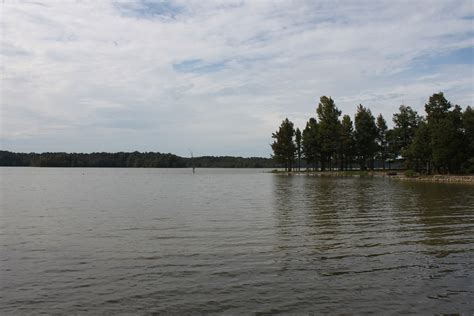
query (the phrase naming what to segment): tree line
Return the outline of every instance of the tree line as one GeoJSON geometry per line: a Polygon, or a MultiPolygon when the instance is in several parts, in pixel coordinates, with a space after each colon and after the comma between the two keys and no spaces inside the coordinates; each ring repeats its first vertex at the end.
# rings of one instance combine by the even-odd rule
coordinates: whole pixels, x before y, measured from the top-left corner
{"type": "Polygon", "coordinates": [[[276,162],[269,158],[252,157],[248,158],[241,157],[221,156],[206,156],[190,158],[182,157],[169,153],[147,152],[142,153],[137,151],[133,152],[128,152],[108,153],[104,152],[92,153],[69,153],[57,152],[35,153],[16,153],[8,151],[0,151],[0,166],[20,166],[43,167],[117,167],[140,168],[188,168],[192,167],[203,168],[273,168],[277,166],[276,162]]]}
{"type": "Polygon", "coordinates": [[[361,170],[374,169],[376,165],[383,169],[390,168],[394,162],[402,162],[404,167],[424,174],[441,173],[474,173],[474,109],[468,105],[464,111],[459,105],[452,105],[445,97],[443,92],[432,94],[425,106],[426,116],[421,116],[411,106],[401,105],[397,113],[392,115],[393,128],[389,129],[383,115],[374,116],[370,109],[360,104],[357,108],[353,122],[349,115],[343,115],[331,97],[322,96],[316,110],[316,117],[311,117],[302,132],[287,117],[281,124],[278,130],[271,135],[274,141],[271,145],[274,159],[289,171],[296,166],[300,169],[302,158],[312,170],[345,170],[356,168],[361,170]]]}

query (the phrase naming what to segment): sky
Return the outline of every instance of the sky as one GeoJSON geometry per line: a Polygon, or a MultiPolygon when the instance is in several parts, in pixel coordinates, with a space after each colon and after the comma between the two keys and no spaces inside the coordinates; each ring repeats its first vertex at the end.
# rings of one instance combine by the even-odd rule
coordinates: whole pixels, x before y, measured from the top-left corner
{"type": "Polygon", "coordinates": [[[314,117],[320,96],[331,96],[342,113],[353,116],[358,103],[368,107],[376,117],[380,112],[391,126],[392,115],[405,103],[424,115],[424,105],[433,93],[443,91],[448,100],[463,107],[474,104],[474,1],[355,1],[232,1],[30,1],[4,1],[0,5],[1,28],[0,149],[22,152],[66,151],[73,152],[159,151],[188,156],[191,149],[196,155],[271,156],[271,135],[286,116],[302,129],[309,118],[314,117]]]}

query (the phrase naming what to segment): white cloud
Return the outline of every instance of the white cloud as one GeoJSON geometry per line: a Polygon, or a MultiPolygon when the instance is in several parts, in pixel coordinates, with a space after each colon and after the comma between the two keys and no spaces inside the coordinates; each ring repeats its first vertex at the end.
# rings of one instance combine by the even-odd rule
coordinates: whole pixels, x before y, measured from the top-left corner
{"type": "Polygon", "coordinates": [[[1,136],[3,149],[23,151],[57,150],[74,151],[154,150],[186,155],[189,147],[202,154],[268,155],[271,133],[286,115],[302,128],[308,117],[313,116],[320,95],[331,95],[344,113],[353,114],[356,104],[361,103],[370,107],[374,113],[382,113],[388,120],[402,102],[423,111],[423,104],[432,93],[442,90],[453,103],[472,104],[474,77],[472,63],[456,55],[457,50],[473,47],[473,7],[471,1],[448,2],[444,1],[341,1],[310,1],[282,2],[269,1],[227,2],[194,1],[158,2],[54,2],[34,3],[7,1],[1,4],[1,80],[1,136]],[[452,56],[448,64],[436,60],[440,56],[452,56]]]}

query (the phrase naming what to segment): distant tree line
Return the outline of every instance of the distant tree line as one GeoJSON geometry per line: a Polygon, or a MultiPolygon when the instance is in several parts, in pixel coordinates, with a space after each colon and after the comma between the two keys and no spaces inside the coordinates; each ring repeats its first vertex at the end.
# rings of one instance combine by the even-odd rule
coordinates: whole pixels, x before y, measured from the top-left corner
{"type": "Polygon", "coordinates": [[[252,157],[248,158],[239,157],[221,156],[217,157],[211,156],[207,156],[191,158],[187,158],[168,153],[148,152],[129,152],[107,153],[103,152],[93,153],[66,153],[58,152],[36,153],[17,153],[6,151],[0,151],[0,166],[21,166],[44,167],[115,167],[160,168],[184,168],[188,167],[209,168],[272,168],[276,167],[275,161],[269,158],[252,157]]]}
{"type": "Polygon", "coordinates": [[[375,118],[370,109],[359,104],[353,122],[348,114],[342,116],[331,97],[322,96],[316,110],[317,118],[310,118],[302,132],[287,118],[281,124],[278,130],[272,134],[274,141],[271,145],[274,159],[290,171],[296,166],[300,169],[302,157],[306,162],[306,166],[316,170],[346,170],[355,168],[363,170],[372,169],[377,165],[383,169],[391,167],[394,162],[403,162],[405,167],[424,174],[439,173],[474,173],[474,109],[468,105],[464,111],[459,105],[452,105],[441,92],[433,94],[425,105],[426,117],[421,116],[409,106],[402,105],[392,118],[393,128],[389,129],[381,113],[375,118]]]}

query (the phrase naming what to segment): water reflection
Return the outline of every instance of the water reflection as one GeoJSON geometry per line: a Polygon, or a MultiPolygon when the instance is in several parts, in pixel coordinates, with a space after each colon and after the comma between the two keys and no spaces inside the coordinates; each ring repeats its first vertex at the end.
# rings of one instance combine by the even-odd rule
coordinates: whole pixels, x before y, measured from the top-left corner
{"type": "Polygon", "coordinates": [[[295,271],[304,271],[304,277],[293,279],[296,283],[311,279],[325,285],[327,292],[347,292],[352,293],[345,299],[352,304],[378,298],[386,304],[403,297],[412,311],[423,301],[426,308],[444,312],[454,311],[457,303],[465,303],[469,295],[474,293],[472,276],[468,275],[474,266],[474,195],[471,187],[422,183],[397,182],[384,179],[356,178],[331,178],[304,176],[277,176],[273,177],[273,195],[278,249],[285,249],[280,253],[283,258],[279,263],[282,269],[293,275],[298,275],[295,271]],[[444,297],[442,306],[437,300],[444,297]]]}
{"type": "Polygon", "coordinates": [[[384,180],[344,178],[338,179],[304,176],[274,176],[273,181],[273,200],[279,236],[293,236],[293,238],[304,238],[309,236],[319,241],[331,238],[337,239],[348,234],[352,234],[352,240],[356,240],[355,236],[359,236],[363,239],[384,239],[390,237],[388,242],[419,243],[427,245],[472,242],[474,222],[474,193],[472,187],[440,184],[396,182],[384,180]],[[411,234],[412,240],[406,240],[407,234],[411,234]]]}
{"type": "Polygon", "coordinates": [[[458,251],[451,245],[462,244],[470,244],[474,242],[474,191],[472,187],[464,185],[451,185],[441,184],[435,185],[427,183],[403,183],[399,185],[405,190],[407,196],[409,193],[412,199],[400,199],[401,208],[413,213],[412,224],[416,223],[418,227],[423,230],[424,238],[420,238],[419,242],[428,246],[438,246],[432,249],[446,255],[453,251],[458,251]]]}

